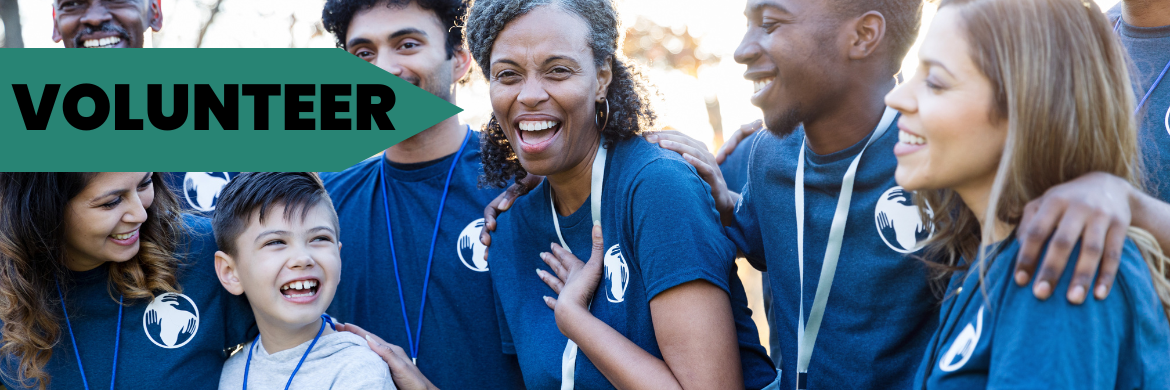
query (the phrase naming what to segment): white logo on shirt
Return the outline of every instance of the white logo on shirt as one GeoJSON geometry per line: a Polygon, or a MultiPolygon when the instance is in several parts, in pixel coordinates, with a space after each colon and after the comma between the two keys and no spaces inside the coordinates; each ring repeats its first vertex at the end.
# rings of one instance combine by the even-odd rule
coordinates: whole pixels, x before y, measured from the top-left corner
{"type": "Polygon", "coordinates": [[[156,345],[163,348],[172,349],[182,347],[195,337],[199,324],[199,312],[197,307],[191,299],[185,295],[176,293],[164,293],[156,297],[146,308],[143,319],[144,330],[149,339],[156,345]]]}
{"type": "Polygon", "coordinates": [[[479,238],[483,227],[485,224],[483,217],[472,222],[463,229],[457,242],[457,252],[459,257],[463,264],[473,271],[480,272],[485,272],[489,270],[488,264],[484,256],[486,247],[481,242],[479,238]]]}
{"type": "Polygon", "coordinates": [[[215,210],[215,205],[223,188],[228,184],[230,177],[227,172],[187,172],[183,181],[183,194],[188,203],[195,209],[204,212],[209,212],[215,210]]]}
{"type": "MultiPolygon", "coordinates": [[[[933,236],[933,227],[922,222],[917,207],[914,202],[915,194],[898,186],[894,186],[881,195],[875,208],[875,221],[879,235],[882,239],[891,249],[900,253],[913,253],[922,247],[921,243],[933,236]]],[[[928,204],[927,210],[928,216],[933,216],[933,212],[928,204]]]]}
{"type": "Polygon", "coordinates": [[[980,306],[975,324],[967,324],[954,341],[948,350],[939,361],[939,368],[945,372],[952,372],[962,367],[969,359],[973,354],[981,335],[982,322],[984,307],[980,306]]]}
{"type": "Polygon", "coordinates": [[[1170,106],[1167,107],[1167,112],[1165,117],[1164,122],[1167,132],[1170,133],[1170,106]]]}
{"type": "Polygon", "coordinates": [[[625,259],[620,250],[620,245],[616,244],[605,252],[604,261],[604,272],[606,291],[606,295],[609,302],[616,303],[620,303],[624,301],[625,294],[629,281],[629,270],[625,259]]]}

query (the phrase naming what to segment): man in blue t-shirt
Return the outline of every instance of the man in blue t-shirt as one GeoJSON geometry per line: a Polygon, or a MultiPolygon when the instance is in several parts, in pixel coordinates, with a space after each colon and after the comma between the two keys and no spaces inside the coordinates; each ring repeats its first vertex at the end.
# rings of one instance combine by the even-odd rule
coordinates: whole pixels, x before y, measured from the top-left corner
{"type": "MultiPolygon", "coordinates": [[[[454,116],[340,173],[325,173],[321,176],[334,202],[343,232],[340,238],[343,267],[338,292],[328,313],[343,321],[359,325],[401,349],[372,347],[389,363],[399,388],[411,389],[430,383],[443,389],[518,389],[524,386],[515,356],[503,353],[485,248],[478,239],[483,222],[483,209],[499,192],[477,187],[481,173],[480,136],[454,116]],[[415,383],[403,383],[407,376],[415,383]]],[[[435,1],[328,0],[322,14],[325,28],[337,36],[337,46],[451,103],[455,104],[455,83],[466,75],[472,60],[463,45],[463,29],[457,22],[467,8],[460,0],[435,1]]]]}

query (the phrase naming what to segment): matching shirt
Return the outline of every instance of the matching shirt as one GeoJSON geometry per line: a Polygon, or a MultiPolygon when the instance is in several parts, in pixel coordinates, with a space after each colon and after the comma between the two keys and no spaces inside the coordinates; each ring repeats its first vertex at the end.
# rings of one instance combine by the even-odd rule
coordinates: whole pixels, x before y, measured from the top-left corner
{"type": "Polygon", "coordinates": [[[1149,96],[1138,112],[1137,117],[1140,121],[1139,137],[1145,161],[1149,191],[1164,202],[1170,202],[1170,177],[1165,173],[1170,171],[1170,70],[1166,70],[1170,59],[1170,25],[1158,27],[1135,27],[1119,19],[1121,3],[1109,11],[1109,19],[1114,22],[1122,43],[1126,48],[1133,64],[1134,89],[1139,101],[1149,92],[1149,96]],[[1160,76],[1164,78],[1150,91],[1160,76]]]}
{"type": "MultiPolygon", "coordinates": [[[[984,278],[980,280],[978,267],[954,274],[949,283],[940,316],[941,325],[935,333],[919,368],[915,388],[947,389],[996,388],[1104,389],[1170,389],[1170,327],[1153,286],[1149,268],[1131,240],[1126,243],[1116,281],[1110,295],[1105,300],[1087,299],[1082,305],[1073,305],[1059,295],[1043,301],[1034,298],[1030,286],[1019,287],[1011,278],[1020,244],[1010,237],[998,252],[991,248],[984,278]]],[[[1054,291],[1066,291],[1076,267],[1067,267],[1054,291]]],[[[1077,258],[1078,250],[1070,255],[1070,264],[1077,258]]]]}
{"type": "MultiPolygon", "coordinates": [[[[184,215],[188,233],[175,254],[183,261],[177,273],[181,293],[161,293],[152,300],[126,301],[119,324],[117,296],[110,296],[107,264],[85,272],[69,272],[60,282],[85,377],[91,389],[108,388],[114,363],[115,340],[118,339],[115,389],[171,388],[177,384],[194,389],[217,389],[222,364],[228,358],[227,349],[249,340],[256,335],[253,314],[244,296],[233,296],[222,287],[215,272],[214,255],[216,248],[210,222],[206,218],[184,215]]],[[[51,377],[50,389],[84,389],[69,329],[59,311],[61,338],[53,348],[51,358],[45,368],[51,377]]],[[[19,389],[11,359],[1,379],[8,389],[19,389]]]]}
{"type": "Polygon", "coordinates": [[[164,174],[167,187],[175,193],[180,205],[186,210],[210,216],[219,200],[219,195],[231,179],[237,176],[240,172],[168,172],[164,174]]]}
{"type": "MultiPolygon", "coordinates": [[[[733,308],[746,389],[760,389],[772,383],[777,377],[763,347],[759,345],[758,334],[750,316],[743,287],[735,273],[735,248],[722,232],[709,188],[679,155],[635,138],[618,142],[608,151],[601,204],[601,218],[605,244],[604,275],[589,307],[593,315],[654,356],[661,358],[648,302],[660,293],[689,281],[704,280],[728,292],[733,308]]],[[[559,240],[553,221],[550,187],[546,181],[525,196],[518,199],[508,212],[500,215],[490,251],[492,283],[497,296],[504,351],[517,355],[528,389],[560,389],[563,354],[568,340],[558,329],[552,312],[541,299],[555,294],[537,276],[534,269],[550,269],[538,256],[559,240]]],[[[587,261],[591,244],[592,219],[589,200],[568,217],[557,215],[561,232],[570,250],[587,261]]],[[[577,351],[574,367],[576,389],[614,389],[583,352],[577,351]]]]}
{"type": "MultiPolygon", "coordinates": [[[[932,233],[932,228],[923,225],[913,202],[914,194],[899,187],[893,178],[897,163],[892,151],[898,134],[895,121],[865,152],[859,162],[835,278],[809,365],[807,379],[808,388],[910,388],[916,367],[937,324],[937,299],[931,294],[925,264],[912,256],[932,233]]],[[[798,322],[801,300],[800,268],[796,242],[795,177],[801,147],[806,148],[804,199],[805,203],[803,308],[808,319],[818,285],[830,229],[845,172],[867,140],[835,153],[820,155],[803,145],[804,132],[801,128],[784,138],[762,131],[752,145],[747,181],[735,210],[735,223],[727,229],[728,235],[754,266],[769,273],[773,314],[779,349],[772,352],[781,362],[781,388],[795,388],[797,378],[798,322]]]]}
{"type": "Polygon", "coordinates": [[[411,353],[404,315],[412,332],[417,333],[425,283],[427,287],[421,334],[413,333],[419,344],[417,366],[437,387],[445,389],[515,389],[524,387],[515,356],[503,354],[488,263],[484,257],[485,248],[479,241],[484,209],[501,191],[478,188],[478,179],[482,171],[478,132],[469,131],[469,138],[458,161],[453,154],[438,160],[419,164],[392,164],[380,154],[339,173],[322,173],[323,179],[339,216],[342,268],[339,290],[328,312],[339,320],[356,324],[411,353]],[[446,179],[453,162],[455,166],[438,231],[428,283],[428,256],[446,179]],[[397,259],[397,271],[391,257],[386,215],[393,230],[393,246],[397,259]],[[405,312],[399,299],[405,299],[405,312]]]}

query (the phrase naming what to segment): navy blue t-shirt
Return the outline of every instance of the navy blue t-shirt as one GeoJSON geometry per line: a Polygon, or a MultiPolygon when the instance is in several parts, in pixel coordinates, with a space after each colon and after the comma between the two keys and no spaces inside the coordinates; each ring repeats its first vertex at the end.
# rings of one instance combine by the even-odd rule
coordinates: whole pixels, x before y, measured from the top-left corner
{"type": "Polygon", "coordinates": [[[240,172],[165,172],[164,178],[169,189],[173,191],[182,207],[191,211],[206,215],[211,215],[215,208],[222,190],[232,178],[237,176],[240,172]]]}
{"type": "MultiPolygon", "coordinates": [[[[173,388],[216,389],[222,366],[227,357],[227,349],[255,337],[254,316],[244,296],[233,296],[221,286],[214,267],[215,244],[210,222],[206,218],[184,215],[187,226],[186,242],[177,247],[176,254],[183,261],[177,273],[181,293],[161,293],[152,300],[126,301],[121,322],[116,383],[116,389],[154,389],[173,388]]],[[[113,362],[115,339],[118,334],[118,303],[108,290],[108,265],[103,265],[89,271],[71,272],[61,282],[69,318],[90,389],[108,388],[113,362]]],[[[51,358],[45,369],[51,377],[50,389],[82,389],[83,385],[68,328],[63,318],[60,322],[61,337],[53,349],[51,358]]],[[[8,389],[20,389],[10,359],[2,382],[8,389]]]]}
{"type": "MultiPolygon", "coordinates": [[[[601,215],[606,250],[603,281],[594,296],[590,312],[654,356],[661,358],[648,302],[661,292],[690,281],[705,280],[728,292],[732,304],[746,389],[759,389],[775,381],[775,371],[758,339],[758,332],[750,317],[742,284],[735,273],[734,247],[721,231],[709,188],[680,156],[636,138],[617,142],[607,155],[601,215]]],[[[554,389],[560,387],[562,356],[568,339],[558,330],[553,313],[541,299],[553,292],[533,271],[538,268],[549,270],[538,254],[549,250],[549,245],[560,241],[551,220],[550,187],[545,181],[499,217],[497,230],[493,235],[491,253],[493,282],[498,299],[505,352],[517,353],[527,386],[532,389],[554,389]]],[[[568,217],[558,216],[561,231],[570,249],[586,260],[591,246],[592,219],[589,201],[568,217]]],[[[577,389],[614,389],[583,352],[577,351],[575,383],[577,389]]]]}
{"type": "MultiPolygon", "coordinates": [[[[911,256],[932,231],[921,223],[911,193],[895,184],[894,173],[897,162],[892,152],[898,133],[895,123],[866,150],[860,160],[835,277],[808,370],[808,388],[910,388],[915,370],[937,321],[937,302],[930,290],[925,264],[911,256]]],[[[804,136],[803,128],[784,138],[762,131],[752,147],[748,181],[735,210],[736,223],[727,228],[730,237],[753,265],[769,273],[778,339],[782,373],[781,388],[794,388],[797,368],[797,330],[801,296],[794,208],[795,174],[804,136]]],[[[866,143],[864,139],[853,146],[832,154],[820,155],[806,149],[805,173],[804,284],[803,305],[807,313],[813,304],[831,226],[845,171],[866,143]]]]}
{"type": "MultiPolygon", "coordinates": [[[[1139,137],[1146,167],[1146,177],[1149,183],[1148,191],[1165,202],[1170,202],[1170,153],[1170,69],[1152,92],[1136,116],[1140,122],[1139,137]]],[[[1121,21],[1117,28],[1117,32],[1133,63],[1134,90],[1139,101],[1146,95],[1170,62],[1170,25],[1157,27],[1136,27],[1121,21]]],[[[1117,23],[1120,16],[1121,2],[1108,12],[1110,21],[1117,23]]]]}
{"type": "MultiPolygon", "coordinates": [[[[388,179],[387,194],[402,293],[411,332],[417,332],[420,304],[435,220],[448,172],[454,159],[454,154],[435,161],[407,166],[391,164],[380,154],[339,173],[322,173],[323,178],[339,216],[342,264],[341,283],[328,313],[343,321],[354,323],[409,352],[401,302],[389,245],[380,171],[384,166],[388,179]]],[[[478,132],[470,132],[465,149],[456,166],[444,208],[427,291],[417,366],[440,389],[517,389],[523,386],[515,356],[502,354],[488,265],[479,236],[483,223],[483,209],[502,191],[493,189],[481,189],[476,185],[482,171],[478,132]]]]}
{"type": "MultiPolygon", "coordinates": [[[[1019,243],[1013,237],[999,253],[992,252],[981,287],[978,267],[952,275],[942,307],[941,325],[934,335],[920,365],[915,388],[950,389],[990,388],[1001,389],[1170,389],[1170,325],[1152,284],[1150,271],[1133,241],[1126,241],[1114,289],[1105,300],[1088,299],[1079,306],[1057,297],[1043,301],[1034,298],[1030,286],[1021,287],[1014,283],[1012,274],[1019,249],[1019,243]]],[[[1054,291],[1067,291],[1075,267],[1067,267],[1054,291]]],[[[1076,260],[1079,251],[1073,251],[1070,259],[1076,260]]]]}

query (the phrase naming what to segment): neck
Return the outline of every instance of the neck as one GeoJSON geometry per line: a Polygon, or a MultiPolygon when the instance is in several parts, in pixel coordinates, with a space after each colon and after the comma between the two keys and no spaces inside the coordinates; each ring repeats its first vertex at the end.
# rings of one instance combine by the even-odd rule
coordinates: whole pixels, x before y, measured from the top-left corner
{"type": "Polygon", "coordinates": [[[547,176],[555,200],[554,205],[559,215],[566,216],[570,215],[582,206],[591,193],[592,167],[600,140],[600,136],[592,145],[590,150],[581,161],[566,171],[556,173],[547,176]]]}
{"type": "Polygon", "coordinates": [[[72,255],[67,248],[64,253],[65,257],[65,267],[71,271],[82,272],[92,270],[102,265],[104,261],[94,259],[90,258],[90,259],[72,255]]]}
{"type": "Polygon", "coordinates": [[[1122,16],[1125,22],[1136,27],[1158,27],[1170,25],[1170,0],[1124,0],[1122,7],[1122,16]]]}
{"type": "Polygon", "coordinates": [[[869,135],[879,123],[885,110],[884,96],[897,84],[891,76],[887,81],[880,83],[873,83],[864,91],[842,94],[843,99],[832,104],[832,108],[823,112],[815,118],[804,122],[804,127],[809,146],[813,152],[823,155],[841,151],[859,142],[869,135]]]}
{"type": "MultiPolygon", "coordinates": [[[[990,179],[975,183],[965,187],[954,189],[964,203],[974,214],[980,225],[981,231],[986,225],[986,215],[989,205],[989,201],[994,180],[994,174],[990,179]]],[[[991,242],[982,242],[981,245],[986,245],[1006,239],[1014,227],[996,218],[991,237],[991,242]]]]}
{"type": "MultiPolygon", "coordinates": [[[[265,350],[270,354],[276,353],[293,348],[313,339],[321,328],[324,319],[319,317],[314,321],[306,325],[275,324],[264,319],[261,313],[255,313],[257,323],[261,336],[261,342],[265,350]]],[[[322,336],[336,332],[331,327],[325,326],[322,336]]]]}
{"type": "Polygon", "coordinates": [[[385,158],[392,162],[406,164],[424,162],[438,159],[457,152],[463,141],[466,130],[464,125],[459,122],[458,116],[453,116],[385,150],[385,158]]]}

